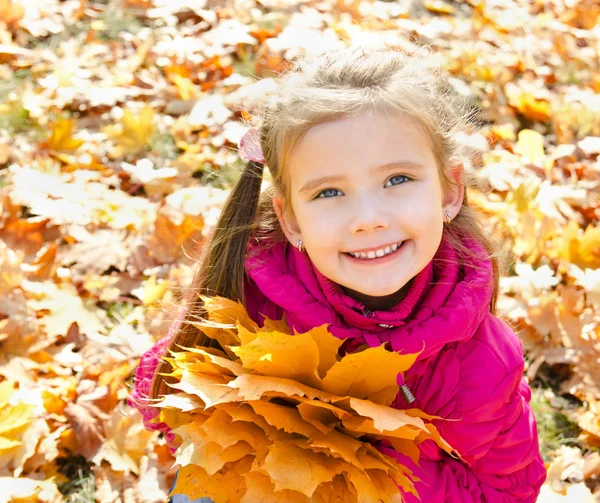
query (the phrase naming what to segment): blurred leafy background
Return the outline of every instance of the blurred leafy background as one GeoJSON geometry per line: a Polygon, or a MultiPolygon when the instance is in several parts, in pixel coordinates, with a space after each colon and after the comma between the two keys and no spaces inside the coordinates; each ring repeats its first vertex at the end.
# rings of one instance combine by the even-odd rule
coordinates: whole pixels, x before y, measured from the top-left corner
{"type": "Polygon", "coordinates": [[[482,188],[468,195],[494,231],[510,243],[512,266],[501,284],[500,313],[521,336],[548,477],[539,502],[600,502],[600,227],[600,3],[596,0],[97,0],[0,0],[0,487],[0,501],[163,502],[173,478],[172,457],[161,437],[144,429],[139,414],[124,403],[140,356],[168,331],[199,252],[243,164],[235,153],[253,98],[271,88],[273,75],[297,56],[352,42],[367,44],[384,40],[413,51],[424,45],[435,51],[431,63],[447,70],[452,86],[478,110],[483,132],[459,137],[475,152],[482,188]]]}

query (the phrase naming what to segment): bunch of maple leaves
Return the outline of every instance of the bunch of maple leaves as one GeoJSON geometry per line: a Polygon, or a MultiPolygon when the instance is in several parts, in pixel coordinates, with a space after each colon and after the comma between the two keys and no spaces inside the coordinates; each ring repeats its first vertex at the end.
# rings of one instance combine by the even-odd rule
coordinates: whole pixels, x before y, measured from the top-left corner
{"type": "Polygon", "coordinates": [[[506,1],[248,0],[102,0],[0,0],[0,484],[2,496],[48,502],[63,501],[68,479],[77,477],[77,465],[90,474],[96,501],[164,502],[173,479],[173,458],[163,438],[143,428],[139,414],[125,406],[132,375],[141,355],[166,333],[175,317],[181,291],[191,282],[196,255],[213,226],[241,164],[236,151],[254,96],[271,90],[273,74],[298,55],[341,45],[344,40],[366,43],[383,39],[410,50],[428,44],[435,56],[431,61],[448,71],[452,87],[482,111],[480,132],[462,132],[456,137],[474,153],[474,169],[483,183],[481,190],[471,190],[468,198],[510,249],[511,264],[501,282],[498,314],[511,323],[525,344],[528,380],[550,406],[570,420],[576,431],[560,448],[547,453],[548,481],[538,501],[593,501],[599,492],[600,454],[600,195],[600,69],[598,65],[600,7],[591,0],[506,1]]]}
{"type": "Polygon", "coordinates": [[[418,462],[418,443],[430,439],[451,455],[454,451],[440,436],[435,426],[422,420],[438,419],[417,409],[399,410],[389,407],[398,393],[397,375],[409,369],[419,354],[401,355],[381,347],[370,348],[338,358],[338,351],[343,341],[330,334],[324,325],[302,334],[292,333],[285,322],[267,319],[262,329],[249,318],[242,305],[221,297],[202,297],[210,323],[198,324],[198,328],[221,345],[222,350],[205,347],[184,348],[169,358],[177,382],[169,385],[180,392],[170,394],[156,406],[162,408],[157,420],[168,424],[179,439],[175,459],[181,467],[172,495],[184,495],[192,499],[209,497],[217,503],[253,502],[273,499],[298,503],[340,501],[351,503],[361,501],[403,502],[398,486],[414,494],[412,472],[396,460],[379,452],[368,440],[386,440],[398,451],[418,462]]]}

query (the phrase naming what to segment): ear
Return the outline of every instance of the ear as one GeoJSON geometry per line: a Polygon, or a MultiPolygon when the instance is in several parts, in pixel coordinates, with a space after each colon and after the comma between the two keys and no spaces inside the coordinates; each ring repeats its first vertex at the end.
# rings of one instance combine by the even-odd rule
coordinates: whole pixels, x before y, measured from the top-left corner
{"type": "Polygon", "coordinates": [[[273,207],[281,227],[285,235],[292,245],[296,246],[297,239],[301,238],[301,234],[296,220],[291,216],[281,195],[276,192],[273,196],[272,203],[273,201],[273,207]]]}
{"type": "Polygon", "coordinates": [[[458,214],[462,206],[465,192],[464,179],[464,167],[463,163],[454,158],[449,161],[447,169],[447,173],[449,177],[455,184],[446,189],[443,199],[443,210],[449,210],[452,219],[458,214]]]}

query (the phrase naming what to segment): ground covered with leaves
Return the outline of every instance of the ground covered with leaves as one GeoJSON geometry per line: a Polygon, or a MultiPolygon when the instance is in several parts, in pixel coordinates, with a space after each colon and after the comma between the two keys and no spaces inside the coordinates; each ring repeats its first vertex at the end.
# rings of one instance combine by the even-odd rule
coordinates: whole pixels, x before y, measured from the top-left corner
{"type": "Polygon", "coordinates": [[[162,437],[144,430],[139,414],[125,404],[138,358],[166,333],[177,312],[177,303],[190,280],[198,254],[242,165],[236,150],[251,99],[271,88],[271,77],[297,55],[350,42],[387,40],[410,50],[426,44],[435,52],[431,63],[447,69],[452,85],[480,111],[482,133],[460,137],[477,152],[483,189],[470,191],[470,200],[511,247],[512,267],[501,283],[500,314],[517,330],[526,348],[527,368],[548,476],[539,502],[600,501],[600,159],[600,6],[596,0],[505,1],[251,0],[0,0],[0,483],[3,501],[163,502],[173,479],[173,458],[162,437]]]}

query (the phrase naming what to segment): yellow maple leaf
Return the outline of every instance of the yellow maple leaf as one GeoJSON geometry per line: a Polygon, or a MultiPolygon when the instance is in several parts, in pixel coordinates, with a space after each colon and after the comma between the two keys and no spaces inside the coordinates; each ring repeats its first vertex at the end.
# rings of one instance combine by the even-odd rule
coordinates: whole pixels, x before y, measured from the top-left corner
{"type": "Polygon", "coordinates": [[[288,406],[262,400],[248,402],[254,411],[265,419],[271,426],[289,433],[297,433],[307,437],[313,438],[318,436],[319,431],[312,425],[304,420],[296,409],[288,406]]]}
{"type": "Polygon", "coordinates": [[[542,98],[538,98],[528,93],[523,92],[515,104],[518,110],[527,118],[541,122],[545,122],[550,120],[551,104],[548,100],[542,98]]]}
{"type": "MultiPolygon", "coordinates": [[[[181,382],[172,384],[170,386],[185,392],[189,394],[196,395],[206,404],[206,407],[211,407],[218,404],[237,400],[239,395],[237,390],[227,386],[228,382],[219,376],[191,372],[185,369],[182,373],[181,382]]],[[[176,376],[176,373],[171,374],[176,376]]]]}
{"type": "MultiPolygon", "coordinates": [[[[314,372],[319,363],[319,351],[317,345],[308,333],[290,337],[290,335],[276,332],[262,333],[249,343],[239,346],[230,346],[231,350],[239,357],[244,367],[265,376],[290,378],[309,385],[315,384],[318,379],[314,372]]],[[[238,333],[242,333],[245,329],[241,327],[238,333]]]]}
{"type": "Polygon", "coordinates": [[[526,157],[531,163],[535,163],[544,159],[545,154],[544,147],[544,137],[536,131],[527,129],[523,129],[518,134],[517,149],[519,153],[526,157]]]}
{"type": "Polygon", "coordinates": [[[399,410],[387,406],[398,392],[397,377],[414,363],[419,354],[403,355],[388,351],[382,346],[339,357],[338,352],[342,342],[327,331],[326,324],[304,333],[291,332],[284,321],[267,320],[261,329],[250,319],[242,304],[225,299],[203,297],[209,320],[196,325],[222,344],[223,350],[204,347],[186,348],[165,358],[173,368],[171,375],[179,380],[168,385],[179,392],[175,396],[167,395],[157,406],[162,408],[159,419],[170,425],[179,445],[175,461],[184,468],[170,495],[185,494],[190,498],[211,497],[215,502],[290,501],[331,501],[332,490],[344,496],[345,501],[403,502],[400,489],[415,494],[411,470],[383,454],[370,443],[374,439],[385,439],[417,462],[420,442],[431,440],[448,453],[460,457],[441,436],[430,420],[439,418],[415,409],[399,410]],[[231,487],[223,488],[226,478],[231,487]]]}
{"type": "Polygon", "coordinates": [[[345,464],[337,461],[324,454],[305,449],[291,444],[276,443],[271,448],[262,468],[270,477],[274,484],[275,491],[286,489],[300,492],[310,498],[321,483],[331,481],[335,475],[340,474],[345,464]]]}
{"type": "Polygon", "coordinates": [[[308,422],[318,429],[322,433],[327,433],[335,428],[339,421],[351,415],[348,412],[331,404],[314,400],[307,400],[300,396],[297,407],[298,411],[304,420],[308,422]]]}
{"type": "Polygon", "coordinates": [[[29,426],[32,418],[32,414],[34,407],[28,404],[18,403],[17,404],[4,407],[0,412],[0,435],[10,439],[10,437],[21,432],[29,426]]]}
{"type": "Polygon", "coordinates": [[[583,233],[577,222],[572,220],[567,226],[556,231],[554,240],[554,246],[549,250],[548,255],[552,257],[559,257],[582,268],[588,268],[595,269],[600,267],[600,229],[592,224],[588,225],[583,233]]]}
{"type": "MultiPolygon", "coordinates": [[[[266,503],[308,503],[309,499],[305,496],[295,491],[287,490],[275,491],[274,484],[269,476],[259,472],[254,471],[243,474],[246,486],[246,491],[244,497],[244,501],[250,502],[259,501],[266,503]]],[[[352,500],[343,500],[347,502],[352,500]]]]}
{"type": "Polygon", "coordinates": [[[234,302],[228,299],[221,297],[210,297],[199,294],[199,296],[202,300],[206,309],[209,314],[208,321],[200,323],[192,323],[193,325],[202,330],[205,335],[219,342],[222,347],[226,347],[240,344],[240,334],[238,334],[238,328],[240,325],[247,330],[248,335],[253,338],[256,333],[259,329],[258,325],[249,317],[241,302],[234,302]]]}
{"type": "Polygon", "coordinates": [[[455,14],[455,8],[448,3],[442,0],[425,0],[423,5],[430,11],[435,13],[442,14],[455,14]]]}
{"type": "Polygon", "coordinates": [[[149,141],[156,131],[156,127],[153,121],[154,120],[155,112],[150,106],[146,105],[140,110],[133,110],[127,109],[123,111],[123,115],[118,125],[105,128],[104,131],[115,141],[116,145],[113,155],[117,157],[123,155],[138,153],[146,147],[149,141]]]}
{"type": "Polygon", "coordinates": [[[6,380],[0,383],[0,468],[5,468],[11,466],[21,471],[20,459],[26,459],[27,441],[27,430],[31,427],[32,422],[35,418],[35,406],[20,402],[13,405],[9,402],[16,391],[14,383],[8,380],[6,380]]]}
{"type": "Polygon", "coordinates": [[[348,395],[359,398],[365,398],[376,392],[396,384],[396,379],[398,374],[405,371],[413,365],[419,353],[408,355],[401,355],[395,352],[391,352],[381,346],[374,348],[369,348],[359,353],[347,355],[330,369],[322,381],[322,389],[331,393],[344,396],[348,395]]]}
{"type": "Polygon", "coordinates": [[[344,476],[340,475],[336,475],[331,482],[325,483],[321,485],[321,490],[313,501],[316,503],[334,503],[357,502],[357,494],[353,487],[348,485],[345,480],[344,476]]]}
{"type": "Polygon", "coordinates": [[[180,468],[173,494],[196,494],[201,493],[206,497],[213,499],[216,502],[221,502],[240,503],[244,490],[244,480],[240,473],[240,469],[251,463],[251,458],[248,456],[235,463],[230,463],[211,477],[200,467],[196,465],[187,465],[180,468]]]}
{"type": "Polygon", "coordinates": [[[62,119],[53,124],[49,138],[46,140],[45,145],[49,150],[58,151],[73,151],[80,147],[85,142],[82,140],[74,139],[72,136],[76,123],[75,119],[62,119]]]}
{"type": "Polygon", "coordinates": [[[193,82],[190,78],[177,75],[173,75],[170,79],[175,85],[177,89],[180,98],[186,101],[196,99],[201,95],[201,90],[193,82]]]}
{"type": "Polygon", "coordinates": [[[585,230],[579,241],[579,254],[581,258],[581,262],[582,266],[594,269],[600,268],[600,228],[590,223],[585,230]]]}
{"type": "Polygon", "coordinates": [[[144,284],[143,289],[143,297],[142,301],[144,306],[148,306],[153,304],[163,298],[165,294],[169,288],[169,282],[165,280],[158,282],[157,281],[156,275],[152,275],[144,284]]]}
{"type": "Polygon", "coordinates": [[[522,182],[519,186],[510,193],[507,201],[515,204],[517,210],[521,215],[531,210],[530,209],[531,204],[535,199],[539,191],[539,186],[522,182]]]}
{"type": "MultiPolygon", "coordinates": [[[[219,351],[212,348],[200,349],[202,348],[189,348],[181,347],[189,352],[190,364],[186,367],[190,370],[195,371],[203,370],[207,373],[211,373],[215,375],[226,375],[235,376],[247,372],[239,362],[230,360],[222,357],[216,354],[219,351]],[[195,354],[204,355],[211,363],[205,363],[192,356],[195,354]]],[[[180,362],[184,361],[180,358],[180,362]]]]}

